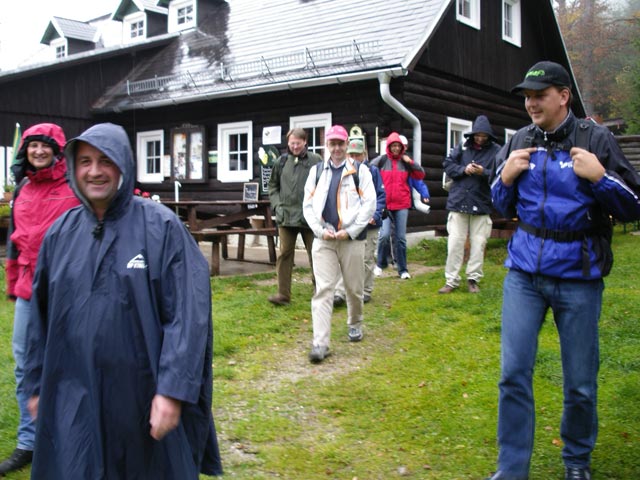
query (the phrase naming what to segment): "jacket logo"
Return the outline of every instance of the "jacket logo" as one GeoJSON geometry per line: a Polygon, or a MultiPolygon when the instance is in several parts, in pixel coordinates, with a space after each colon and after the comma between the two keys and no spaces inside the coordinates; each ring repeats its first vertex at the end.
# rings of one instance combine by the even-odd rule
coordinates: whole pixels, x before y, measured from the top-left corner
{"type": "Polygon", "coordinates": [[[142,254],[138,254],[127,263],[127,269],[146,269],[147,267],[146,260],[142,254]]]}
{"type": "Polygon", "coordinates": [[[560,161],[559,164],[560,168],[563,169],[568,168],[572,168],[573,166],[573,161],[571,160],[569,161],[560,161]]]}
{"type": "Polygon", "coordinates": [[[536,164],[530,162],[529,166],[529,170],[531,171],[535,169],[536,168],[536,164]]]}

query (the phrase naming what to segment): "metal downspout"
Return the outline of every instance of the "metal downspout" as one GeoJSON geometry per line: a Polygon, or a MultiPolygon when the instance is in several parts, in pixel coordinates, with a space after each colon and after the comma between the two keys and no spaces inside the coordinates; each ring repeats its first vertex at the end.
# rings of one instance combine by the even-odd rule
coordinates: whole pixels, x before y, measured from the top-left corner
{"type": "Polygon", "coordinates": [[[378,78],[380,85],[380,92],[382,100],[404,118],[410,122],[413,127],[413,147],[412,151],[413,159],[421,165],[421,140],[422,132],[419,119],[395,98],[390,94],[390,84],[391,76],[387,73],[379,73],[378,78]]]}

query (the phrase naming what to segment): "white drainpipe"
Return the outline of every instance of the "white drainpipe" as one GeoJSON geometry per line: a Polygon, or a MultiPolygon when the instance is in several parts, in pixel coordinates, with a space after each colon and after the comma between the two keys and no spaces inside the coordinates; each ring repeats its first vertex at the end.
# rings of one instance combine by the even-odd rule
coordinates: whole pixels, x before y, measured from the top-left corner
{"type": "Polygon", "coordinates": [[[380,84],[380,93],[384,102],[412,124],[413,128],[413,148],[412,152],[413,158],[418,164],[421,164],[421,138],[422,132],[419,119],[395,98],[390,94],[390,84],[391,76],[387,73],[383,72],[378,75],[378,79],[380,84]]]}

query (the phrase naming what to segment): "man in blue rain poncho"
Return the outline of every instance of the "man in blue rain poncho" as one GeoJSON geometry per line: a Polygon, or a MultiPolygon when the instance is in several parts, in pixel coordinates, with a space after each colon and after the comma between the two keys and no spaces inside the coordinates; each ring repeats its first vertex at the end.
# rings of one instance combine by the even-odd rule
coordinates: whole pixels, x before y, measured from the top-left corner
{"type": "Polygon", "coordinates": [[[130,144],[124,129],[109,123],[92,127],[66,145],[71,186],[83,205],[67,212],[49,230],[42,245],[35,274],[25,371],[25,390],[31,395],[30,412],[38,419],[32,477],[39,480],[100,479],[197,479],[199,473],[222,474],[211,408],[212,382],[212,336],[210,283],[207,264],[198,247],[177,217],[166,207],[134,195],[134,166],[130,144]]]}

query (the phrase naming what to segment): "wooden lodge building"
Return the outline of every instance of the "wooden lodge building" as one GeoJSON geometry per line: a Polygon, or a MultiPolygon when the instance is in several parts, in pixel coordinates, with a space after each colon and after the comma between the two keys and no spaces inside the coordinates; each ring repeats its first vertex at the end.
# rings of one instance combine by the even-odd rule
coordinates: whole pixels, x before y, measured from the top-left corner
{"type": "MultiPolygon", "coordinates": [[[[443,158],[479,114],[487,114],[501,142],[529,120],[520,97],[510,94],[510,88],[521,81],[528,67],[542,59],[557,61],[572,71],[550,0],[122,0],[114,13],[88,22],[53,17],[41,40],[51,48],[51,61],[0,73],[0,145],[11,145],[16,121],[25,127],[44,121],[61,124],[70,139],[94,123],[109,121],[125,126],[137,159],[137,186],[164,199],[173,199],[177,180],[180,184],[180,200],[241,199],[244,182],[262,182],[268,170],[259,159],[260,147],[286,151],[286,132],[295,125],[308,129],[310,150],[324,153],[324,131],[332,124],[361,127],[370,157],[378,155],[384,138],[393,130],[409,138],[411,155],[424,166],[433,209],[430,215],[411,213],[409,228],[425,230],[446,223],[446,193],[441,187],[443,158]],[[110,45],[101,32],[117,24],[122,39],[110,45]]],[[[574,88],[576,114],[584,115],[580,93],[574,88]]]]}

